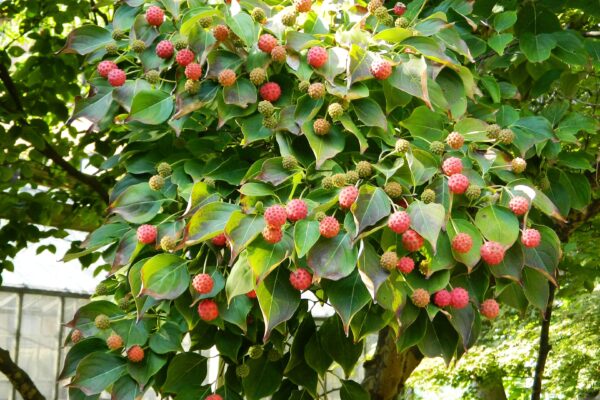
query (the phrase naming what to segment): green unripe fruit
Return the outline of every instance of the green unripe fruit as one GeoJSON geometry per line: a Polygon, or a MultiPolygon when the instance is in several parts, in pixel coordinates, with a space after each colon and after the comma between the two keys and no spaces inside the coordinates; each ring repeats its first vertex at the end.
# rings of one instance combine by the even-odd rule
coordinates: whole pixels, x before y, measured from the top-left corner
{"type": "Polygon", "coordinates": [[[148,82],[153,85],[158,84],[160,80],[160,72],[157,70],[150,70],[145,73],[145,77],[148,82]]]}
{"type": "Polygon", "coordinates": [[[201,83],[200,81],[188,79],[189,80],[186,80],[184,88],[186,92],[192,95],[198,93],[200,89],[201,83]]]}
{"type": "Polygon", "coordinates": [[[380,265],[385,269],[390,271],[396,268],[397,266],[398,259],[397,255],[395,251],[388,251],[384,253],[383,254],[380,259],[380,265]]]}
{"type": "Polygon", "coordinates": [[[181,38],[177,40],[174,45],[177,51],[181,50],[186,49],[188,46],[188,40],[184,38],[181,38]]]}
{"type": "Polygon", "coordinates": [[[383,25],[392,25],[392,24],[394,21],[392,16],[388,13],[380,20],[380,23],[383,25]]]}
{"type": "Polygon", "coordinates": [[[249,78],[250,76],[250,81],[256,86],[258,86],[262,84],[266,79],[266,73],[264,69],[260,68],[254,68],[250,73],[249,78]]]}
{"type": "Polygon", "coordinates": [[[346,174],[346,179],[347,183],[353,185],[357,183],[359,179],[359,176],[357,172],[355,171],[348,171],[346,174]]]}
{"type": "Polygon", "coordinates": [[[395,147],[395,151],[399,153],[407,153],[410,148],[410,144],[407,140],[403,139],[398,139],[396,142],[395,147]]]}
{"type": "Polygon", "coordinates": [[[481,189],[478,185],[472,184],[470,185],[469,185],[465,193],[465,197],[470,201],[474,201],[478,199],[481,195],[481,189]]]}
{"type": "Polygon", "coordinates": [[[334,188],[334,186],[333,181],[331,177],[324,177],[322,180],[322,185],[323,189],[329,190],[334,188]]]}
{"type": "Polygon", "coordinates": [[[383,6],[384,1],[382,0],[370,0],[368,3],[367,8],[369,12],[374,13],[376,9],[382,6],[383,6]]]}
{"type": "Polygon", "coordinates": [[[241,378],[244,378],[248,376],[250,372],[250,368],[246,364],[242,364],[242,365],[237,366],[235,371],[237,376],[241,378]]]}
{"type": "Polygon", "coordinates": [[[108,43],[105,47],[106,52],[110,55],[114,55],[118,53],[118,47],[116,43],[108,43]]]}
{"type": "Polygon", "coordinates": [[[325,212],[321,211],[320,211],[316,213],[315,218],[319,222],[323,220],[326,216],[325,212]]]}
{"type": "Polygon", "coordinates": [[[271,116],[263,118],[263,126],[269,129],[274,129],[277,127],[278,123],[278,119],[274,116],[271,116]]]}
{"type": "Polygon", "coordinates": [[[112,33],[112,37],[114,40],[118,40],[123,39],[126,35],[124,31],[119,29],[114,29],[112,33]]]}
{"type": "Polygon", "coordinates": [[[96,327],[97,328],[103,330],[110,328],[110,324],[111,324],[110,320],[108,316],[103,314],[100,314],[95,318],[94,323],[96,327]]]}
{"type": "Polygon", "coordinates": [[[320,82],[316,82],[311,84],[308,88],[308,92],[309,96],[313,99],[317,99],[322,98],[325,96],[326,92],[325,86],[321,83],[320,82]]]}
{"type": "Polygon", "coordinates": [[[357,174],[358,173],[359,177],[363,179],[367,179],[372,176],[373,172],[373,169],[371,164],[367,161],[361,161],[357,164],[356,169],[357,174]]]}
{"type": "Polygon", "coordinates": [[[401,197],[402,193],[402,187],[399,183],[395,182],[390,182],[385,185],[384,190],[387,195],[392,199],[397,199],[401,197]]]}
{"type": "Polygon", "coordinates": [[[302,80],[304,81],[300,81],[298,85],[299,90],[304,93],[305,92],[307,92],[309,87],[310,87],[310,82],[306,80],[302,80]]]}
{"type": "Polygon", "coordinates": [[[338,103],[333,103],[329,105],[328,109],[328,113],[332,119],[337,119],[343,116],[344,112],[344,109],[342,105],[338,103]]]}
{"type": "Polygon", "coordinates": [[[409,21],[404,17],[399,17],[395,22],[395,26],[399,28],[405,28],[409,25],[409,21]]]}
{"type": "Polygon", "coordinates": [[[426,204],[427,204],[431,203],[435,201],[436,195],[434,191],[430,189],[426,189],[422,192],[421,196],[421,200],[426,204]]]}
{"type": "Polygon", "coordinates": [[[158,164],[157,169],[158,174],[162,177],[165,178],[171,175],[172,171],[171,167],[168,163],[164,162],[162,162],[158,164]]]}
{"type": "Polygon", "coordinates": [[[253,345],[255,346],[251,346],[248,351],[248,354],[251,359],[257,359],[261,358],[264,352],[263,348],[259,345],[253,345]]]}
{"type": "Polygon", "coordinates": [[[346,175],[342,173],[337,173],[332,176],[332,182],[334,186],[340,188],[345,186],[346,184],[346,175]]]}
{"type": "Polygon", "coordinates": [[[165,236],[161,238],[160,244],[163,251],[165,251],[169,252],[175,250],[176,246],[176,241],[174,237],[170,236],[165,236]]]}
{"type": "Polygon", "coordinates": [[[102,296],[109,294],[109,287],[106,282],[100,282],[96,287],[95,291],[95,295],[102,296]]]}
{"type": "Polygon", "coordinates": [[[204,183],[209,187],[211,188],[215,188],[216,184],[216,183],[214,179],[209,177],[205,177],[204,179],[204,183]]]}
{"type": "Polygon", "coordinates": [[[151,189],[156,191],[162,189],[164,185],[165,182],[163,177],[159,175],[153,175],[149,180],[149,185],[151,189]]]}
{"type": "Polygon", "coordinates": [[[260,102],[259,101],[258,108],[259,113],[266,117],[269,117],[273,115],[275,111],[275,109],[271,102],[267,101],[268,100],[264,100],[260,102]]]}
{"type": "Polygon", "coordinates": [[[386,20],[389,15],[388,12],[387,8],[384,6],[380,6],[375,9],[373,13],[374,15],[380,22],[386,20]]]}
{"type": "Polygon", "coordinates": [[[256,212],[258,213],[262,213],[264,210],[264,205],[262,201],[257,201],[254,206],[256,212]]]}
{"type": "Polygon", "coordinates": [[[283,12],[282,11],[281,18],[282,24],[289,27],[293,26],[296,23],[297,13],[293,10],[290,9],[283,12]]]}
{"type": "Polygon", "coordinates": [[[499,125],[495,124],[490,124],[486,129],[487,135],[488,137],[493,139],[497,139],[500,133],[501,129],[501,128],[499,125]]]}
{"type": "Polygon", "coordinates": [[[199,23],[203,28],[209,28],[212,24],[212,18],[213,17],[210,16],[206,17],[200,18],[199,23]]]}
{"type": "Polygon", "coordinates": [[[445,144],[439,141],[434,141],[430,143],[429,150],[434,154],[439,155],[443,155],[443,154],[445,150],[445,144]]]}
{"type": "Polygon", "coordinates": [[[141,40],[134,40],[131,45],[131,49],[136,53],[142,53],[146,48],[145,42],[141,40]]]}
{"type": "Polygon", "coordinates": [[[286,155],[288,156],[284,156],[282,160],[282,164],[283,168],[287,170],[291,170],[297,167],[298,166],[298,162],[296,158],[292,155],[286,155]]]}
{"type": "Polygon", "coordinates": [[[267,355],[267,357],[268,361],[275,362],[281,359],[282,358],[282,354],[278,351],[274,349],[270,349],[267,355]]]}
{"type": "Polygon", "coordinates": [[[499,133],[498,137],[498,141],[499,141],[503,144],[510,144],[513,142],[514,138],[514,134],[512,130],[508,129],[502,129],[499,133]]]}
{"type": "Polygon", "coordinates": [[[266,18],[266,15],[263,9],[258,7],[257,7],[252,10],[251,15],[254,20],[259,23],[263,22],[266,18]]]}
{"type": "Polygon", "coordinates": [[[128,309],[131,302],[127,297],[125,297],[118,300],[118,307],[122,310],[126,310],[128,309]]]}

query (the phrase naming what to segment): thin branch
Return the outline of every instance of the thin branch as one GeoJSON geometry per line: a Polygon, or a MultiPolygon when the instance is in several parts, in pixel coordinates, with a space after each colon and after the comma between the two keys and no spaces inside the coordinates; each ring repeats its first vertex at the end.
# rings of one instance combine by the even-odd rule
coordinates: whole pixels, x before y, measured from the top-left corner
{"type": "Polygon", "coordinates": [[[0,370],[9,380],[15,389],[17,390],[24,400],[45,400],[45,397],[40,392],[26,372],[13,362],[8,351],[0,347],[0,370]]]}
{"type": "Polygon", "coordinates": [[[547,358],[551,348],[549,341],[549,331],[553,307],[554,296],[556,288],[552,283],[549,283],[549,297],[547,306],[544,314],[544,318],[542,322],[540,336],[540,341],[537,360],[532,388],[531,400],[540,400],[542,391],[543,377],[547,358]]]}

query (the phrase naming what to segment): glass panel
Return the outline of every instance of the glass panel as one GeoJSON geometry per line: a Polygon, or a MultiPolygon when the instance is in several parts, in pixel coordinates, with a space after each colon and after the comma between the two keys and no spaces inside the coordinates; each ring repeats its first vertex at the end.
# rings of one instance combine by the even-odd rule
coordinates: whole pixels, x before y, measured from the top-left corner
{"type": "MultiPolygon", "coordinates": [[[[64,317],[60,324],[65,324],[73,318],[77,309],[88,303],[89,299],[73,298],[65,298],[64,307],[64,317]]],[[[69,347],[64,346],[65,341],[71,332],[70,328],[62,326],[57,329],[62,329],[62,341],[60,345],[60,367],[59,371],[63,369],[65,355],[69,351],[69,347]]],[[[68,400],[68,389],[64,386],[65,382],[58,382],[58,394],[57,398],[60,400],[68,400]]]]}
{"type": "MultiPolygon", "coordinates": [[[[15,356],[15,342],[18,308],[18,295],[14,293],[0,292],[0,347],[9,351],[12,358],[15,356]]],[[[12,387],[5,375],[0,374],[0,400],[12,400],[12,387]]]]}

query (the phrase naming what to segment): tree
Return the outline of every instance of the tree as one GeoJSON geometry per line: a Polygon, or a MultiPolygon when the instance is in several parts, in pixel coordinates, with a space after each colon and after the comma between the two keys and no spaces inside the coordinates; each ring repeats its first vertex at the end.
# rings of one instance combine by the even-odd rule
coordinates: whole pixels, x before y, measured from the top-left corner
{"type": "MultiPolygon", "coordinates": [[[[590,137],[597,129],[597,121],[565,103],[552,84],[562,73],[561,83],[598,67],[597,43],[561,28],[556,16],[564,5],[558,1],[554,10],[532,3],[493,9],[494,2],[414,2],[391,13],[373,2],[367,6],[315,4],[310,12],[294,13],[294,6],[236,3],[208,7],[199,1],[163,2],[161,11],[128,0],[111,15],[113,24],[81,26],[71,33],[64,51],[86,55],[90,95],[76,105],[73,118],[90,119],[98,136],[122,140],[119,156],[109,153],[99,164],[112,177],[127,172],[110,193],[110,218],[85,242],[85,250],[73,256],[88,256],[101,249],[114,274],[99,289],[98,298],[80,310],[72,322],[75,338],[86,337],[72,348],[63,377],[72,377],[72,391],[93,394],[109,386],[115,395],[153,387],[164,393],[197,396],[210,388],[178,383],[179,371],[187,370],[201,383],[204,359],[196,353],[179,351],[182,334],[189,332],[195,350],[216,344],[222,354],[224,377],[218,392],[227,396],[316,395],[320,378],[334,361],[348,373],[354,368],[366,334],[380,332],[380,347],[372,366],[389,368],[387,387],[369,375],[365,385],[373,398],[393,398],[422,356],[460,357],[476,340],[480,324],[479,306],[492,296],[513,307],[545,309],[557,274],[560,240],[551,227],[564,221],[571,209],[584,211],[581,221],[592,215],[590,183],[580,170],[592,170],[589,155],[595,151],[590,137]],[[330,303],[339,314],[317,327],[295,288],[306,285],[306,272],[296,272],[299,266],[310,272],[316,301],[330,303]],[[98,340],[108,336],[114,329],[135,361],[144,346],[143,371],[98,340]],[[265,220],[279,226],[281,209],[267,207],[299,197],[284,228],[265,229],[265,220]],[[453,288],[453,307],[428,304],[431,294],[453,288]],[[189,308],[199,303],[205,320],[215,305],[206,298],[216,299],[219,317],[207,323],[189,308]],[[198,67],[183,68],[190,54],[205,72],[198,81],[198,67]],[[188,289],[192,275],[201,291],[214,282],[209,294],[188,289]],[[265,373],[272,385],[257,386],[256,374],[265,373]],[[333,238],[319,237],[335,229],[336,221],[344,226],[333,238]],[[147,226],[137,242],[137,226],[150,223],[158,232],[147,226]],[[531,224],[542,237],[538,247],[536,231],[519,234],[531,224]],[[411,221],[409,233],[404,232],[405,208],[411,221]],[[258,301],[244,296],[255,289],[258,301]]],[[[342,392],[353,396],[363,392],[355,383],[343,381],[342,392]]],[[[495,315],[495,302],[487,301],[484,314],[495,315]]],[[[114,334],[109,346],[120,343],[114,334]]]]}

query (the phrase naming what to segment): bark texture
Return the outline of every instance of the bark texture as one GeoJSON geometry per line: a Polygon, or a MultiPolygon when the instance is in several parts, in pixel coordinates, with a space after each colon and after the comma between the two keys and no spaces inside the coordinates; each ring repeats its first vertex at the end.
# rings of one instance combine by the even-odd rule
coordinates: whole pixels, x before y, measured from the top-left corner
{"type": "Polygon", "coordinates": [[[45,400],[45,398],[39,391],[27,373],[13,362],[8,351],[0,347],[0,372],[7,376],[7,377],[13,386],[20,394],[24,400],[45,400]]]}
{"type": "Polygon", "coordinates": [[[531,400],[539,400],[541,397],[544,371],[548,355],[551,349],[551,346],[549,342],[549,331],[553,306],[554,295],[556,289],[554,285],[550,283],[548,304],[547,305],[541,327],[540,338],[540,342],[532,389],[531,400]]]}

